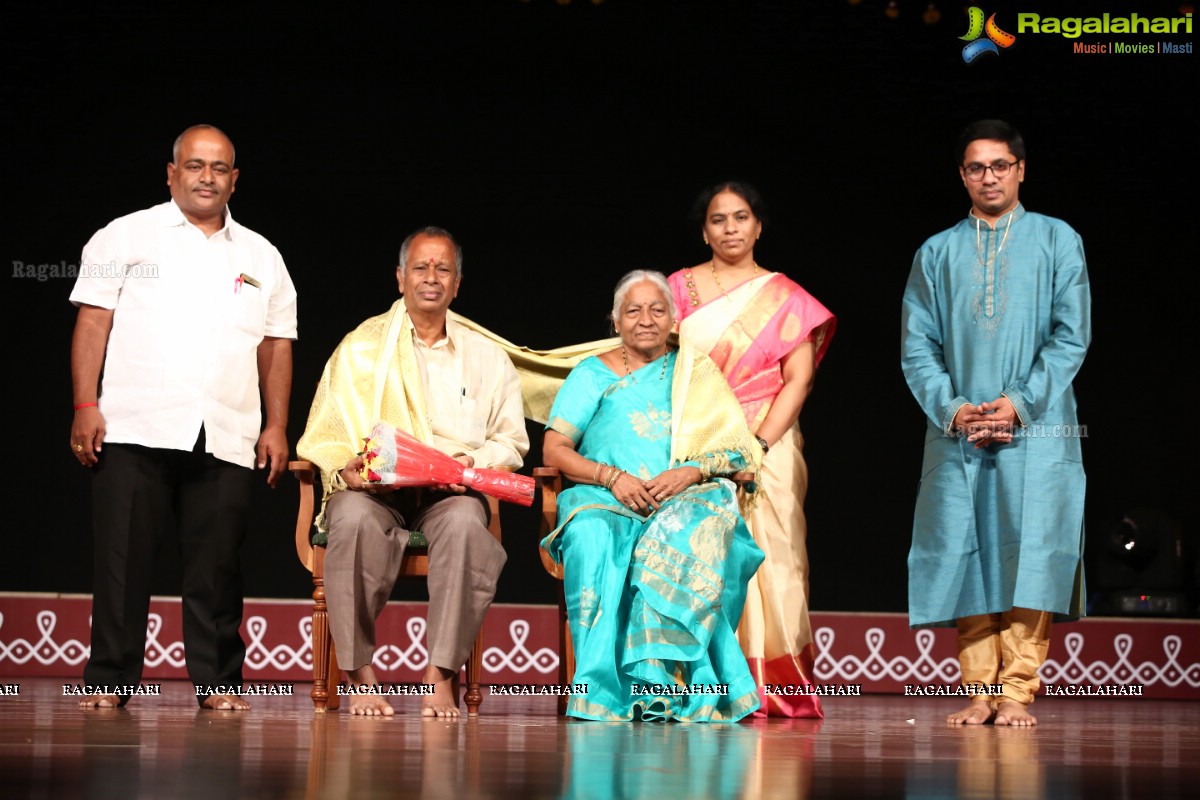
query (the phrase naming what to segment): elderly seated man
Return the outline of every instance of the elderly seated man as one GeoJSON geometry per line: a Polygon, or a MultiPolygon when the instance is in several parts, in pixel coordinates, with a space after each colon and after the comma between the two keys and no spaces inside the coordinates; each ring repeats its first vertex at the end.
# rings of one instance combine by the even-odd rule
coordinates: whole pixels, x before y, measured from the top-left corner
{"type": "MultiPolygon", "coordinates": [[[[457,717],[459,712],[451,681],[466,660],[492,599],[506,556],[503,548],[488,532],[484,498],[460,485],[398,490],[362,482],[360,449],[374,422],[384,421],[445,452],[469,467],[520,466],[528,449],[518,375],[504,352],[484,337],[448,318],[448,307],[457,294],[462,278],[462,251],[450,234],[439,228],[423,228],[404,239],[396,273],[402,298],[388,312],[367,320],[344,339],[326,365],[297,452],[321,468],[325,497],[317,526],[328,533],[325,582],[332,638],[354,688],[378,684],[371,662],[375,651],[375,621],[388,601],[412,529],[422,530],[429,544],[428,666],[423,680],[436,688],[423,702],[424,716],[457,717]]],[[[351,713],[390,716],[395,711],[380,694],[353,694],[351,713]]]]}

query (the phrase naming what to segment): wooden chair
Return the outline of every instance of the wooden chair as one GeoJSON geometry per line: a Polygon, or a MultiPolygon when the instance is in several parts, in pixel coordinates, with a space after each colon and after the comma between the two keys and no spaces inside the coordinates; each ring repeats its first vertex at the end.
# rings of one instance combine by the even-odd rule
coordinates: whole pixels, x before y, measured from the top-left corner
{"type": "MultiPolygon", "coordinates": [[[[558,592],[559,673],[558,680],[560,685],[566,685],[573,682],[575,667],[574,655],[563,585],[563,566],[557,563],[545,548],[538,548],[542,563],[547,572],[559,581],[558,592]]],[[[557,527],[557,498],[562,489],[562,479],[558,468],[540,467],[533,470],[533,474],[542,494],[540,538],[543,538],[557,527]]],[[[737,484],[739,495],[754,478],[754,472],[742,471],[730,477],[737,484]]],[[[565,714],[569,697],[561,694],[558,699],[558,714],[565,714]]]]}
{"type": "MultiPolygon", "coordinates": [[[[317,472],[315,465],[307,461],[289,462],[289,469],[300,482],[300,495],[295,537],[297,553],[301,562],[312,574],[314,587],[312,629],[313,683],[311,695],[317,712],[337,709],[341,702],[336,690],[340,675],[336,653],[329,630],[324,579],[325,546],[312,544],[313,521],[316,505],[314,484],[317,472]]],[[[469,715],[477,715],[482,699],[481,685],[483,644],[482,625],[466,663],[467,689],[465,700],[469,715]]],[[[427,580],[429,562],[426,542],[419,532],[413,532],[401,563],[399,578],[427,580]]],[[[488,496],[489,516],[489,532],[500,542],[501,538],[499,501],[488,496]]],[[[456,699],[460,690],[457,675],[453,685],[456,699]]]]}
{"type": "MultiPolygon", "coordinates": [[[[558,580],[558,613],[559,661],[558,682],[560,686],[569,684],[573,679],[575,667],[573,649],[563,585],[563,569],[543,546],[538,548],[542,563],[548,573],[558,580]]],[[[562,489],[562,481],[559,469],[552,467],[538,467],[533,470],[534,479],[541,490],[542,503],[539,541],[557,527],[557,498],[562,489]]],[[[558,714],[565,714],[569,697],[561,694],[558,698],[558,714]]]]}

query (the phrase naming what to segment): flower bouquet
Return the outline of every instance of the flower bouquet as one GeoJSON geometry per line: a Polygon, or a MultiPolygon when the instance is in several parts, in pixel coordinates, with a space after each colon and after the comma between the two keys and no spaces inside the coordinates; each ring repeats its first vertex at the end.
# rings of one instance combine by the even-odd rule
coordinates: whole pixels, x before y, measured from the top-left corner
{"type": "Polygon", "coordinates": [[[535,482],[531,477],[496,469],[465,467],[462,463],[405,432],[380,421],[373,427],[370,437],[364,441],[362,477],[365,482],[398,486],[429,486],[459,484],[505,501],[531,507],[534,496],[535,482]]]}

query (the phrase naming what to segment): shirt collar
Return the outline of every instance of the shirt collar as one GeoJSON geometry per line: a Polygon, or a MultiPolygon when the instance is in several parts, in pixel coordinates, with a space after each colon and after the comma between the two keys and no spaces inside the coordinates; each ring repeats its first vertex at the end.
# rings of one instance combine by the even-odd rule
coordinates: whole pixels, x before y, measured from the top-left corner
{"type": "MultiPolygon", "coordinates": [[[[191,224],[173,199],[159,206],[161,210],[160,217],[162,225],[166,227],[175,227],[187,224],[191,224]]],[[[230,210],[227,204],[223,217],[223,225],[216,235],[222,235],[227,239],[234,239],[239,226],[233,218],[230,210]]]]}
{"type": "Polygon", "coordinates": [[[428,349],[439,349],[446,348],[452,353],[458,352],[461,348],[461,341],[464,329],[461,325],[452,319],[448,313],[445,323],[446,336],[433,345],[428,345],[416,335],[415,327],[411,332],[413,337],[414,345],[428,349]]]}
{"type": "MultiPolygon", "coordinates": [[[[1026,213],[1022,204],[1018,202],[1012,211],[1008,212],[1000,217],[995,224],[995,230],[999,231],[1004,229],[1018,220],[1026,213]]],[[[990,229],[992,228],[991,224],[974,215],[974,207],[969,211],[968,218],[972,225],[985,224],[990,229]]]]}

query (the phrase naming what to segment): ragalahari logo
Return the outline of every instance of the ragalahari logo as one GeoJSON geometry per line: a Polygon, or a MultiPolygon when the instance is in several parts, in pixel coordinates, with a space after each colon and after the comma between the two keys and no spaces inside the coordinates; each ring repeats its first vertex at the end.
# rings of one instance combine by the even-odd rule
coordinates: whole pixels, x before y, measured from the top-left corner
{"type": "Polygon", "coordinates": [[[983,9],[972,5],[968,11],[968,32],[959,39],[968,43],[962,50],[963,62],[970,63],[984,53],[999,54],[999,49],[1011,47],[1017,37],[1000,29],[995,21],[995,13],[986,19],[986,24],[983,9]],[[987,38],[980,38],[985,32],[987,38]]]}

